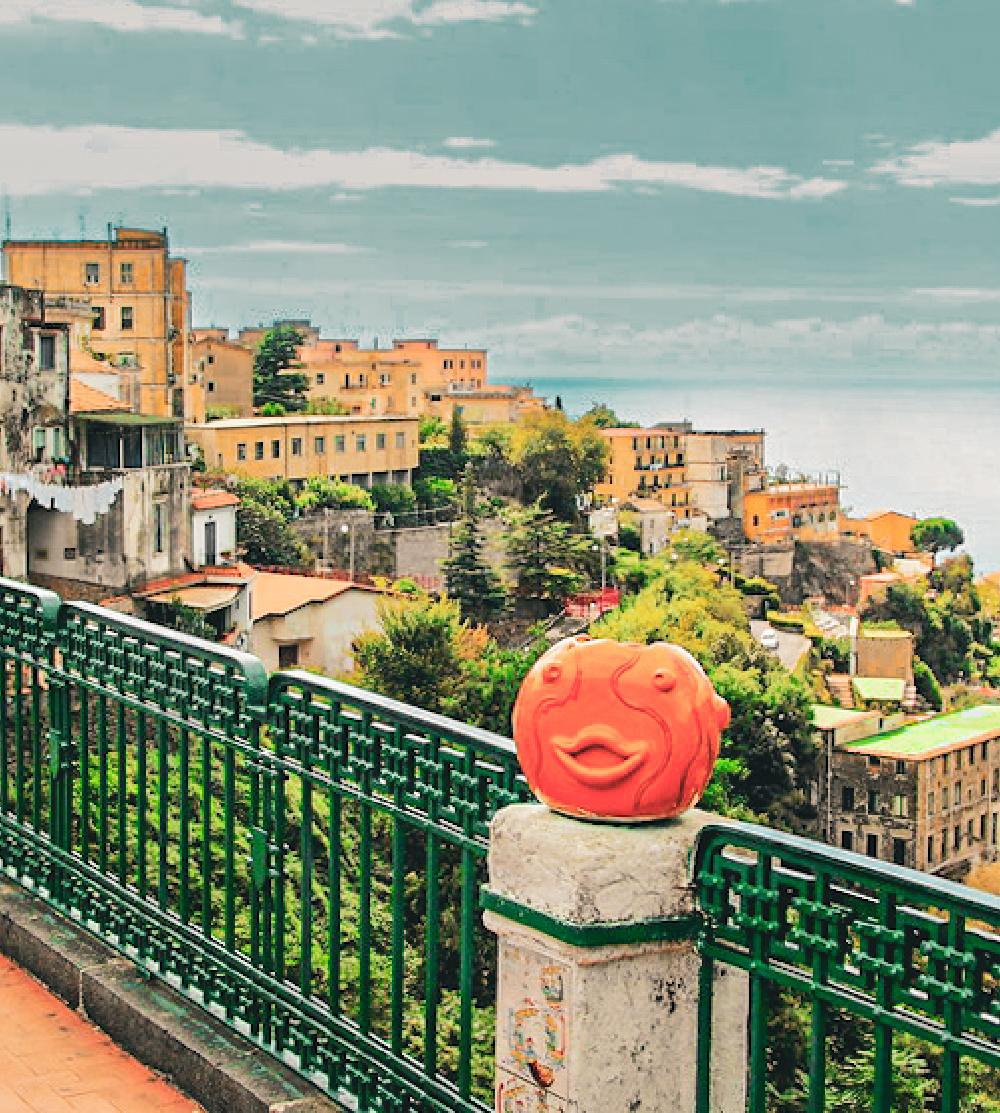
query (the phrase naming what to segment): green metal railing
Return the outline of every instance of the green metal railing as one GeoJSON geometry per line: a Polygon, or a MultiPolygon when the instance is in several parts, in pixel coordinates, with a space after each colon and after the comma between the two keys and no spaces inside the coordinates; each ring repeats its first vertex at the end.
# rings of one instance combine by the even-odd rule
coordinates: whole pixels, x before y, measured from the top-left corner
{"type": "Polygon", "coordinates": [[[499,807],[530,798],[510,741],[311,674],[288,673],[269,678],[258,659],[93,606],[62,603],[50,593],[0,579],[0,869],[328,1091],[379,1113],[486,1110],[492,1106],[495,946],[479,922],[489,819],[499,807]]]}
{"type": "Polygon", "coordinates": [[[1000,1069],[1000,899],[948,881],[763,828],[746,825],[714,825],[704,829],[697,848],[694,873],[697,896],[704,917],[699,1015],[698,1113],[712,1110],[711,1078],[713,989],[717,965],[747,971],[749,983],[748,1110],[761,1113],[773,1106],[769,1093],[768,996],[775,989],[792,992],[809,1008],[808,1059],[804,1080],[804,1108],[810,1113],[825,1111],[830,1063],[829,1030],[832,1016],[870,1026],[873,1031],[873,1085],[870,1108],[876,1113],[894,1113],[893,1042],[904,1033],[940,1051],[940,1102],[934,1107],[952,1113],[962,1108],[962,1064],[965,1057],[1000,1069]]]}

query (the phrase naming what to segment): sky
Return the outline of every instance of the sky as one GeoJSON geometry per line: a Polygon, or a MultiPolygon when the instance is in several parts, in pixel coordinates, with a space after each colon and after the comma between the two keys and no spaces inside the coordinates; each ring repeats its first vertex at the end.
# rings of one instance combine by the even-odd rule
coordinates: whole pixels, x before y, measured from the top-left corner
{"type": "Polygon", "coordinates": [[[994,58],[1000,19],[997,0],[257,0],[12,0],[0,6],[0,183],[15,236],[101,236],[108,222],[169,228],[173,247],[189,259],[195,324],[236,325],[309,316],[331,336],[429,335],[454,344],[488,345],[497,377],[639,378],[751,368],[777,374],[990,378],[1000,358],[1000,71],[994,58]]]}

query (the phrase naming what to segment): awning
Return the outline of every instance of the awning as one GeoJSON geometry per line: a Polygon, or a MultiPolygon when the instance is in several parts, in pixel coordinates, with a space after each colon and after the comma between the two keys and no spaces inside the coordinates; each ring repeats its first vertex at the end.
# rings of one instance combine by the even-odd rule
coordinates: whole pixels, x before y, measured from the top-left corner
{"type": "Polygon", "coordinates": [[[236,599],[240,589],[232,586],[208,585],[196,585],[168,590],[146,597],[146,602],[167,605],[178,603],[205,612],[212,612],[228,605],[236,599]]]}
{"type": "Polygon", "coordinates": [[[122,426],[149,426],[176,427],[180,426],[180,420],[167,417],[155,416],[116,411],[112,412],[76,413],[72,415],[74,419],[88,423],[122,426]]]}
{"type": "Polygon", "coordinates": [[[856,695],[863,701],[886,702],[902,702],[905,692],[905,680],[895,678],[884,678],[854,677],[853,682],[853,688],[856,695]]]}

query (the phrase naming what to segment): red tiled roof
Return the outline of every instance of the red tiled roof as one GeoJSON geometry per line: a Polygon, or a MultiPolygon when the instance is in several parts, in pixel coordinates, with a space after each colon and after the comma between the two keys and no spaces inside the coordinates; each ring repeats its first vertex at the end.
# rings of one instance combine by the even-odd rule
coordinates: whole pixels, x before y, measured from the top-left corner
{"type": "Polygon", "coordinates": [[[216,509],[229,506],[238,506],[241,500],[233,493],[219,489],[206,489],[194,493],[192,497],[192,508],[199,511],[216,509]]]}
{"type": "Polygon", "coordinates": [[[73,376],[70,381],[70,413],[130,412],[130,405],[104,392],[93,387],[73,376]]]}

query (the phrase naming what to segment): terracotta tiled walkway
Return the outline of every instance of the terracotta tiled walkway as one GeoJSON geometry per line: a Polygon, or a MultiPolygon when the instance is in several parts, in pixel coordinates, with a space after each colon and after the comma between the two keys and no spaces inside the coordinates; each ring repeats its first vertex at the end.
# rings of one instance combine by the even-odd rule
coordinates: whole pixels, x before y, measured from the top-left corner
{"type": "Polygon", "coordinates": [[[196,1113],[202,1113],[201,1107],[161,1080],[4,957],[0,956],[0,1113],[196,1113]]]}

